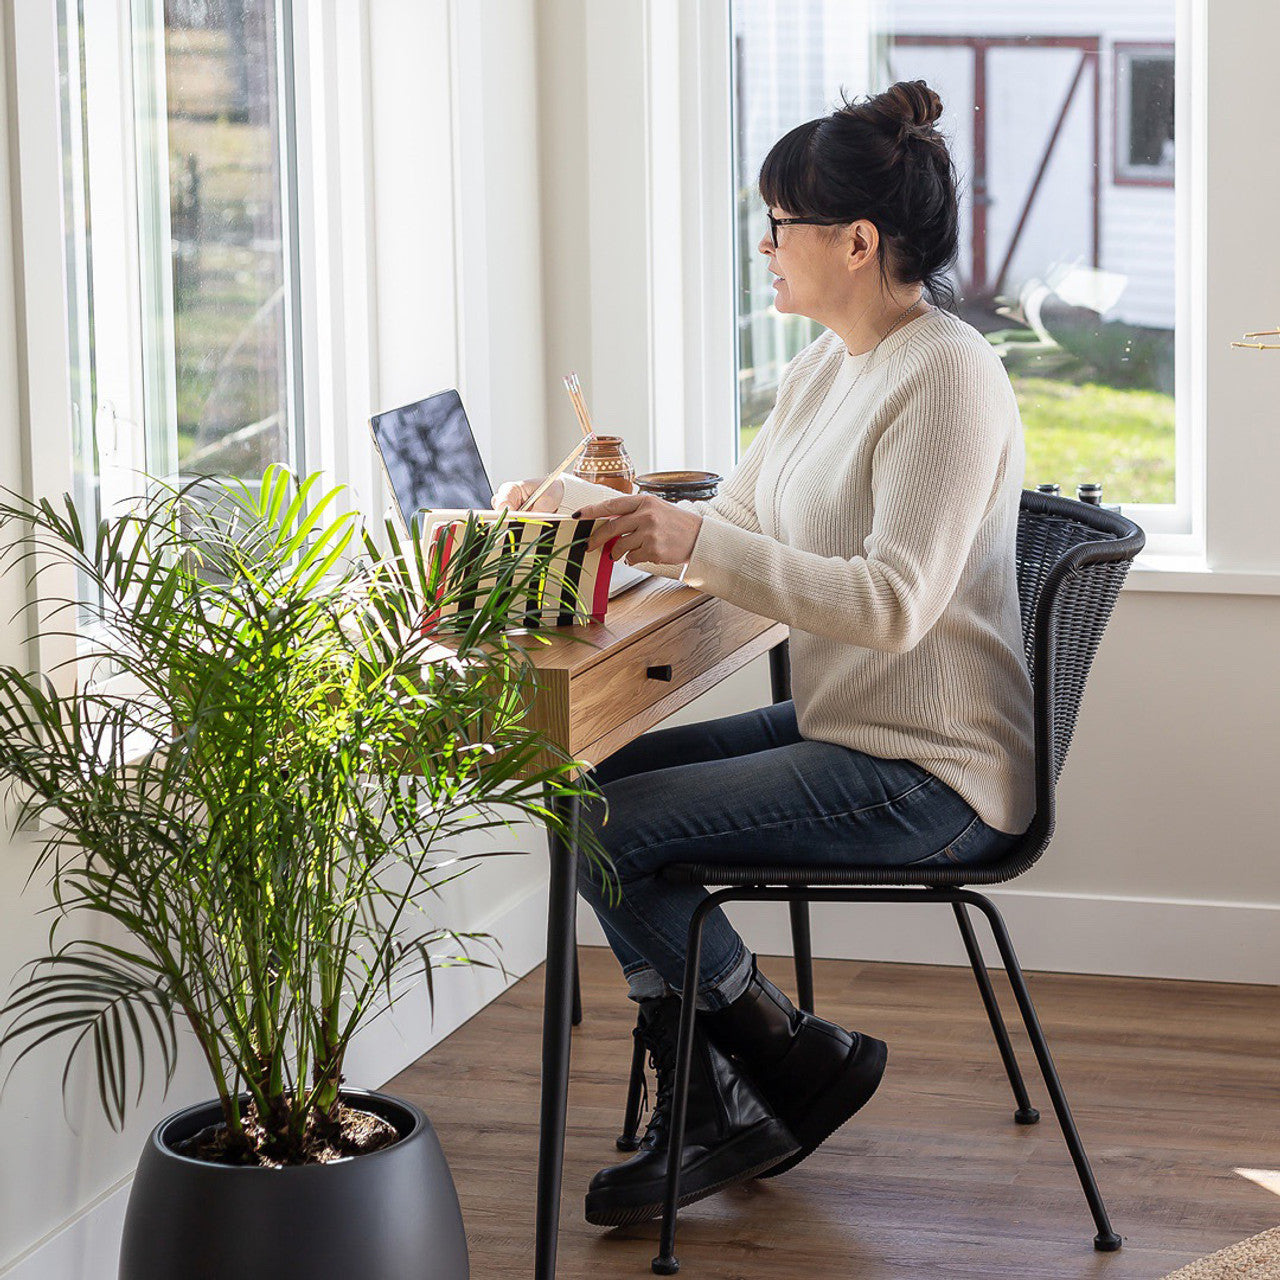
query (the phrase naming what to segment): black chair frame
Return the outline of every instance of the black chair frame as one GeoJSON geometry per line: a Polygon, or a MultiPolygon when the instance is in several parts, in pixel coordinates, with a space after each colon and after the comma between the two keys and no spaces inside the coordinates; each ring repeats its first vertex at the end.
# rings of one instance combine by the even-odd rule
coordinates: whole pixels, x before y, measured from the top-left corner
{"type": "MultiPolygon", "coordinates": [[[[1055,790],[1072,736],[1087,674],[1128,568],[1146,540],[1140,527],[1119,515],[1068,499],[1024,491],[1019,509],[1018,580],[1026,656],[1034,692],[1036,812],[1026,834],[995,864],[971,867],[808,869],[790,864],[773,867],[677,864],[664,869],[663,878],[715,888],[694,912],[689,929],[684,991],[696,990],[704,921],[712,910],[728,901],[773,901],[789,903],[799,1005],[814,1009],[809,902],[950,903],[1015,1098],[1014,1120],[1021,1125],[1037,1122],[968,912],[975,906],[988,920],[1096,1228],[1094,1247],[1106,1253],[1121,1248],[1121,1238],[1113,1229],[1078,1132],[1004,920],[990,899],[964,885],[1001,883],[1022,874],[1036,862],[1050,842],[1055,822],[1055,790]]],[[[679,1154],[683,1144],[696,1003],[686,1000],[682,1009],[670,1136],[671,1147],[659,1250],[651,1265],[655,1274],[670,1275],[680,1270],[675,1250],[680,1175],[679,1154]]],[[[642,1050],[637,1036],[620,1150],[635,1150],[643,1079],[642,1050]]],[[[790,698],[789,659],[785,642],[770,653],[773,701],[790,698]]]]}

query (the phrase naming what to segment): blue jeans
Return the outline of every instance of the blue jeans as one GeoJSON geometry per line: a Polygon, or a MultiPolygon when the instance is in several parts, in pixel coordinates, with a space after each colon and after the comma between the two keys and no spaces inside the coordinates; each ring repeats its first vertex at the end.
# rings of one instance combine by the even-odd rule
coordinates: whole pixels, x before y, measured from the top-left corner
{"type": "MultiPolygon", "coordinates": [[[[1019,838],[988,827],[956,792],[912,761],[879,759],[848,747],[801,738],[791,701],[712,721],[658,730],[638,738],[595,767],[592,775],[608,802],[607,821],[598,800],[584,801],[582,815],[610,856],[622,896],[604,889],[600,870],[581,859],[578,890],[595,911],[637,1001],[678,989],[683,983],[688,925],[706,889],[666,882],[656,874],[668,863],[802,864],[814,868],[889,867],[972,864],[997,858],[1019,838]]],[[[747,988],[752,957],[722,911],[716,908],[704,923],[697,1006],[709,1009],[723,1008],[747,988]]]]}

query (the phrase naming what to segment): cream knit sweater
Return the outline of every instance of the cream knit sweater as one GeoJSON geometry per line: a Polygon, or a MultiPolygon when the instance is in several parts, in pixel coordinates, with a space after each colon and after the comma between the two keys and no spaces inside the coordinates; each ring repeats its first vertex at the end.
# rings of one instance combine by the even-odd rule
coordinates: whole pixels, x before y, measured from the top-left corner
{"type": "MultiPolygon", "coordinates": [[[[789,626],[793,692],[801,735],[848,746],[880,758],[913,760],[961,795],[988,825],[1010,834],[1026,830],[1034,811],[1032,692],[1024,660],[1015,572],[1015,536],[1024,465],[1022,427],[1014,392],[999,357],[978,330],[948,312],[935,308],[892,331],[875,352],[852,356],[830,329],[797,355],[784,372],[774,409],[718,495],[709,501],[680,504],[705,516],[684,576],[686,583],[789,626]]],[[[567,476],[561,512],[617,495],[615,491],[567,476]]],[[[664,576],[679,576],[682,566],[641,565],[664,576]]]]}

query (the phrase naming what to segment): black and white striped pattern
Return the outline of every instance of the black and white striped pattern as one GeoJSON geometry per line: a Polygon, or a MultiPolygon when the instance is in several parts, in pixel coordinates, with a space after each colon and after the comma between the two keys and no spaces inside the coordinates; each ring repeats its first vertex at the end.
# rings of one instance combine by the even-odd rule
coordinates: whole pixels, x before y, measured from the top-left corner
{"type": "MultiPolygon", "coordinates": [[[[547,513],[506,513],[507,526],[501,545],[466,590],[440,603],[436,617],[474,609],[498,583],[504,557],[523,556],[526,566],[518,574],[522,580],[536,564],[539,572],[533,576],[518,608],[512,610],[511,621],[516,625],[532,628],[580,624],[603,618],[612,563],[601,547],[588,551],[586,546],[596,522],[547,513]]],[[[449,518],[426,521],[428,546],[443,545],[446,549],[446,582],[457,571],[467,550],[460,550],[467,519],[448,512],[449,518]]],[[[498,513],[472,513],[482,520],[499,519],[498,513]]]]}

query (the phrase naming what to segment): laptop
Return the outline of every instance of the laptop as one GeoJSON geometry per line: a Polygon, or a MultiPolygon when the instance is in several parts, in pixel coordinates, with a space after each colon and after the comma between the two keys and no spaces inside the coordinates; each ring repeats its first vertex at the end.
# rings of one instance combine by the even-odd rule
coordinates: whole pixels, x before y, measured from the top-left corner
{"type": "MultiPolygon", "coordinates": [[[[409,405],[373,416],[369,425],[404,529],[412,529],[418,512],[457,509],[491,510],[493,489],[458,392],[452,388],[409,405]]],[[[609,593],[610,599],[651,575],[620,560],[612,569],[609,593]]]]}

